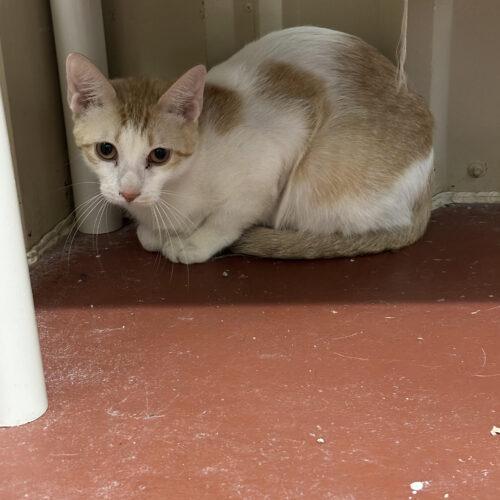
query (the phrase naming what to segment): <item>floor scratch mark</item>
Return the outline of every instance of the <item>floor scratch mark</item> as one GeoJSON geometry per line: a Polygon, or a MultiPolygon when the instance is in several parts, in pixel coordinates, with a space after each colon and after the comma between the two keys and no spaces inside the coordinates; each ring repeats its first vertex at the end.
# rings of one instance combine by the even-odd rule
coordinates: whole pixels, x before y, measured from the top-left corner
{"type": "Polygon", "coordinates": [[[363,358],[359,357],[351,356],[344,354],[336,352],[331,352],[334,354],[340,357],[348,359],[352,359],[364,361],[369,361],[369,358],[363,358]]]}

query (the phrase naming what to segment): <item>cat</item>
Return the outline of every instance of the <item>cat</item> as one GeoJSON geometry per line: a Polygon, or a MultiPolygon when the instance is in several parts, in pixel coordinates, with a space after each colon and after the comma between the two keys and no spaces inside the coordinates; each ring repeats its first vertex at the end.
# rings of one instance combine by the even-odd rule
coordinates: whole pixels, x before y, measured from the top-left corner
{"type": "Polygon", "coordinates": [[[99,179],[101,192],[108,201],[127,209],[138,222],[137,236],[146,251],[160,251],[173,262],[202,263],[228,247],[233,252],[273,258],[321,258],[358,255],[398,249],[417,241],[424,233],[430,216],[431,198],[430,182],[433,165],[433,119],[423,99],[407,87],[398,88],[395,66],[370,45],[352,35],[316,27],[296,27],[274,32],[248,45],[208,72],[202,64],[191,69],[173,83],[143,79],[118,79],[109,81],[87,58],[74,52],[67,57],[68,102],[73,114],[75,141],[99,179]]]}

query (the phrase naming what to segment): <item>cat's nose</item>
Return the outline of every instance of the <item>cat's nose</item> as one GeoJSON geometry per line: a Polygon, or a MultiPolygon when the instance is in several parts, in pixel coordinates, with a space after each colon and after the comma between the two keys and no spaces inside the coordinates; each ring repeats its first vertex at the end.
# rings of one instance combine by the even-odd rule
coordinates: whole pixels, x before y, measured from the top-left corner
{"type": "Polygon", "coordinates": [[[124,191],[119,193],[127,202],[131,202],[135,200],[140,194],[141,193],[137,192],[124,191]]]}

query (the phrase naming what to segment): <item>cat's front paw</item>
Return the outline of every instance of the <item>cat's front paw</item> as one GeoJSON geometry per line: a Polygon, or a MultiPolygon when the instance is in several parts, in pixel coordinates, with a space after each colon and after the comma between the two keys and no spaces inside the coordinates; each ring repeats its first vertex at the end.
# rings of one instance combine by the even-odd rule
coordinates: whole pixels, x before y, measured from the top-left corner
{"type": "Polygon", "coordinates": [[[213,253],[209,249],[198,246],[188,240],[182,240],[173,240],[165,244],[162,249],[163,255],[172,262],[179,263],[188,264],[201,263],[209,260],[213,253]]]}
{"type": "Polygon", "coordinates": [[[140,224],[137,228],[137,236],[143,248],[147,251],[152,252],[156,252],[162,250],[162,244],[160,236],[157,232],[154,232],[145,226],[140,224]]]}

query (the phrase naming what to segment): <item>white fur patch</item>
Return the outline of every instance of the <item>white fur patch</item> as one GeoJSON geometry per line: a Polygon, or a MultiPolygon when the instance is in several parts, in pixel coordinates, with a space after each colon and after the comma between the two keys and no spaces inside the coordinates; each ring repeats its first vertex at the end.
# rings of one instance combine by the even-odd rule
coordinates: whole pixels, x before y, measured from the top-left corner
{"type": "Polygon", "coordinates": [[[340,213],[337,217],[339,227],[336,229],[348,234],[362,233],[367,231],[407,226],[411,224],[413,206],[415,202],[425,189],[432,171],[433,163],[433,150],[427,158],[414,161],[396,183],[385,194],[375,193],[363,198],[346,199],[334,206],[333,211],[340,213]]]}
{"type": "Polygon", "coordinates": [[[276,222],[276,227],[280,227],[280,221],[285,220],[287,225],[291,225],[300,230],[314,232],[320,234],[339,232],[346,234],[358,234],[374,230],[387,229],[411,225],[413,205],[428,184],[433,165],[433,151],[426,158],[414,161],[394,185],[386,193],[374,192],[366,192],[363,196],[342,198],[330,207],[320,208],[315,205],[311,207],[307,200],[307,196],[302,196],[300,192],[294,194],[292,203],[285,206],[280,207],[281,218],[276,222]]]}

